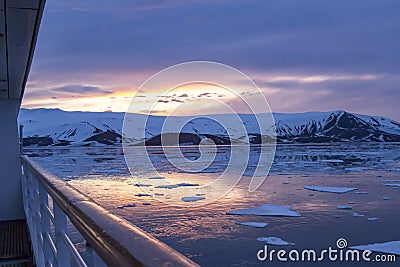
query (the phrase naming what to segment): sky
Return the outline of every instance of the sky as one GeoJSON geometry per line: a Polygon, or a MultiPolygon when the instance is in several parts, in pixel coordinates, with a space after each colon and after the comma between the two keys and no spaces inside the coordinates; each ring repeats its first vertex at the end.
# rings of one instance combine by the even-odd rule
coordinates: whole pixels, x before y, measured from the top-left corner
{"type": "MultiPolygon", "coordinates": [[[[68,110],[125,112],[140,85],[154,74],[170,66],[189,61],[203,60],[226,64],[241,71],[253,80],[265,96],[273,112],[293,113],[297,112],[343,110],[363,114],[384,116],[400,121],[399,105],[400,101],[400,0],[338,0],[334,1],[316,0],[234,0],[143,1],[129,0],[49,0],[46,4],[32,66],[23,101],[24,108],[59,108],[68,110]]],[[[235,99],[219,92],[217,88],[204,86],[186,94],[182,92],[170,96],[169,102],[160,102],[160,114],[180,103],[203,97],[216,97],[224,103],[235,103],[235,99]]],[[[152,92],[140,95],[141,101],[155,101],[150,96],[159,94],[162,88],[154,88],[152,92]]],[[[191,112],[204,112],[202,105],[191,105],[191,112]]],[[[219,113],[218,108],[209,107],[207,113],[219,113]]]]}

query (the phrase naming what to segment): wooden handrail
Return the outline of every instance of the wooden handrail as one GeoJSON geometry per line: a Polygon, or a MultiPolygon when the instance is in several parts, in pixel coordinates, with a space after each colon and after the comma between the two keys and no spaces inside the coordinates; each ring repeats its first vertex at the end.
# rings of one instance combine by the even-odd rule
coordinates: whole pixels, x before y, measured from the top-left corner
{"type": "Polygon", "coordinates": [[[199,266],[186,257],[162,242],[146,233],[142,230],[97,204],[93,200],[59,178],[49,172],[26,156],[22,156],[23,165],[32,176],[37,179],[39,183],[69,218],[76,228],[107,265],[112,266],[199,266]]]}

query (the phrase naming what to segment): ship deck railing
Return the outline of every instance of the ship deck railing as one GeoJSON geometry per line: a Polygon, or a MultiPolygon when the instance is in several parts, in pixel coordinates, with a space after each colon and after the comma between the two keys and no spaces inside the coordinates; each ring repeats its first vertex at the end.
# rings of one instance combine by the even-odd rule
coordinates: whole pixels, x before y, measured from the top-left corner
{"type": "Polygon", "coordinates": [[[49,172],[25,155],[21,157],[22,163],[22,184],[24,207],[35,261],[37,266],[58,266],[62,267],[77,266],[185,266],[199,266],[183,255],[122,218],[107,210],[69,184],[49,172]],[[69,221],[72,224],[93,250],[91,257],[85,257],[71,240],[71,236],[68,230],[69,221]]]}

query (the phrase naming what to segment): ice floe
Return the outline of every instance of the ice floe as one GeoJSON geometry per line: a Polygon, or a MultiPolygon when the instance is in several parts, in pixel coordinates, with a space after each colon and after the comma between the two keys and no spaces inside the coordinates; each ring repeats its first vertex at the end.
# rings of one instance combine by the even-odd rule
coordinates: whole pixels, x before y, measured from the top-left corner
{"type": "Polygon", "coordinates": [[[355,192],[355,194],[368,194],[368,192],[362,191],[359,191],[355,192]]]}
{"type": "Polygon", "coordinates": [[[269,223],[255,222],[237,222],[235,223],[239,225],[250,226],[258,228],[263,228],[267,226],[268,224],[269,223]]]}
{"type": "Polygon", "coordinates": [[[282,216],[295,217],[299,217],[302,215],[292,210],[291,211],[291,206],[283,206],[271,204],[265,204],[259,207],[237,210],[232,210],[227,212],[226,214],[231,215],[249,215],[268,216],[282,216]]]}
{"type": "Polygon", "coordinates": [[[362,250],[367,250],[384,253],[400,255],[400,241],[389,241],[391,242],[379,243],[368,244],[366,245],[352,246],[349,248],[353,249],[362,250]]]}
{"type": "Polygon", "coordinates": [[[180,187],[198,186],[199,186],[199,184],[183,183],[179,183],[179,184],[163,185],[156,186],[155,188],[162,189],[172,189],[180,187]]]}
{"type": "Polygon", "coordinates": [[[325,160],[321,160],[321,162],[334,163],[344,163],[344,161],[339,159],[323,159],[325,160]]]}
{"type": "Polygon", "coordinates": [[[350,206],[343,205],[339,205],[335,208],[342,210],[349,210],[353,208],[350,206]]]}
{"type": "Polygon", "coordinates": [[[369,220],[367,221],[375,221],[380,219],[376,217],[372,217],[367,219],[369,220]]]}
{"type": "Polygon", "coordinates": [[[203,200],[206,198],[204,197],[197,196],[194,196],[190,197],[182,197],[182,201],[187,202],[193,202],[201,200],[203,200]]]}
{"type": "Polygon", "coordinates": [[[339,194],[348,192],[353,191],[358,189],[358,188],[340,187],[336,187],[318,186],[304,186],[304,188],[309,190],[322,192],[337,193],[339,194]]]}
{"type": "Polygon", "coordinates": [[[396,187],[400,187],[400,183],[391,183],[389,184],[382,184],[386,186],[396,187]]]}
{"type": "Polygon", "coordinates": [[[199,186],[199,184],[191,183],[181,183],[177,184],[178,187],[182,187],[193,186],[199,186]]]}
{"type": "Polygon", "coordinates": [[[345,171],[354,172],[364,172],[365,170],[364,168],[360,167],[348,167],[350,168],[345,168],[345,171]]]}
{"type": "Polygon", "coordinates": [[[390,200],[390,198],[388,197],[382,197],[382,200],[390,200]]]}
{"type": "Polygon", "coordinates": [[[352,213],[350,214],[354,217],[364,217],[365,215],[357,213],[352,213]]]}
{"type": "Polygon", "coordinates": [[[144,184],[136,183],[138,184],[134,184],[134,186],[141,187],[149,187],[153,185],[149,184],[144,184]]]}
{"type": "Polygon", "coordinates": [[[265,243],[270,245],[285,246],[290,245],[294,245],[296,244],[280,239],[282,238],[274,237],[260,237],[256,239],[258,240],[257,241],[265,242],[265,243]]]}
{"type": "Polygon", "coordinates": [[[400,183],[400,180],[380,180],[381,183],[400,183]]]}
{"type": "Polygon", "coordinates": [[[162,189],[173,189],[178,187],[178,186],[174,184],[172,185],[160,185],[155,187],[155,188],[162,189]]]}
{"type": "Polygon", "coordinates": [[[155,187],[155,188],[160,189],[171,189],[178,188],[178,185],[174,184],[170,185],[160,185],[155,187]]]}
{"type": "Polygon", "coordinates": [[[128,203],[130,204],[126,204],[121,206],[117,206],[116,208],[121,209],[123,209],[127,207],[136,207],[136,204],[132,203],[128,203]]]}
{"type": "Polygon", "coordinates": [[[135,196],[140,197],[152,196],[150,194],[142,193],[137,193],[139,194],[135,194],[135,196]]]}

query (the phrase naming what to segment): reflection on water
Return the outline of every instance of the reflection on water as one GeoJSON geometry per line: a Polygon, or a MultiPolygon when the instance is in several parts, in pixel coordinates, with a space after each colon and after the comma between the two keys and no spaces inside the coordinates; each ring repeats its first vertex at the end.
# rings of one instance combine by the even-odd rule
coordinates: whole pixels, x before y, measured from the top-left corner
{"type": "MultiPolygon", "coordinates": [[[[257,263],[256,252],[262,248],[262,243],[256,241],[257,237],[276,236],[297,244],[296,248],[303,249],[310,248],[323,249],[333,245],[339,237],[345,237],[351,245],[400,240],[400,212],[398,208],[400,201],[400,190],[393,187],[383,186],[380,181],[387,179],[400,180],[400,144],[334,144],[332,145],[281,145],[277,147],[274,163],[269,176],[260,189],[252,193],[248,192],[249,176],[256,165],[261,147],[252,147],[248,166],[244,177],[232,191],[217,201],[205,206],[187,208],[170,206],[147,196],[134,196],[142,192],[131,178],[125,163],[121,148],[112,147],[84,148],[80,147],[28,149],[26,151],[45,167],[97,201],[107,208],[130,221],[205,266],[264,266],[268,263],[257,263]],[[298,218],[225,215],[228,210],[260,206],[265,203],[284,205],[291,205],[293,210],[303,215],[298,218]],[[356,194],[352,192],[341,194],[316,192],[303,189],[307,185],[355,187],[369,194],[356,194]],[[259,229],[234,224],[238,221],[265,222],[269,224],[266,228],[259,229]],[[352,205],[352,210],[337,210],[336,205],[352,205]],[[134,202],[136,207],[120,209],[115,207],[134,202]],[[380,220],[372,222],[366,219],[377,216],[380,220]],[[353,212],[365,215],[364,217],[352,217],[353,212]],[[383,200],[384,196],[391,200],[383,200]]],[[[225,170],[230,152],[230,147],[219,147],[214,161],[203,173],[191,173],[178,170],[170,164],[160,148],[150,148],[149,154],[152,161],[161,175],[177,183],[202,183],[213,178],[225,170]]],[[[194,148],[187,147],[180,149],[187,159],[199,158],[199,151],[194,148]]],[[[146,170],[138,168],[137,176],[146,176],[146,170]]],[[[176,189],[164,189],[172,194],[176,189]]]]}
{"type": "MultiPolygon", "coordinates": [[[[271,170],[272,173],[283,174],[290,172],[296,172],[305,174],[318,172],[329,173],[360,172],[368,170],[374,170],[388,172],[400,172],[400,144],[394,144],[366,143],[364,144],[343,144],[321,145],[279,145],[276,150],[275,157],[271,170]]],[[[26,153],[55,174],[62,178],[86,178],[95,175],[116,175],[124,176],[129,175],[121,147],[68,147],[66,148],[25,148],[26,153]]],[[[187,173],[187,171],[177,168],[170,163],[161,148],[152,147],[147,150],[150,159],[158,172],[176,172],[187,173]]],[[[220,146],[217,151],[214,160],[210,166],[197,173],[221,173],[227,168],[231,155],[231,148],[227,146],[220,146]]],[[[245,175],[251,176],[259,161],[260,151],[267,148],[252,146],[250,152],[249,159],[245,175]]],[[[187,160],[197,160],[200,156],[199,150],[195,147],[181,147],[181,152],[187,160]]],[[[138,164],[135,170],[137,176],[149,176],[148,171],[138,164]]],[[[131,153],[136,156],[139,164],[145,155],[135,152],[134,146],[131,153]]]]}

